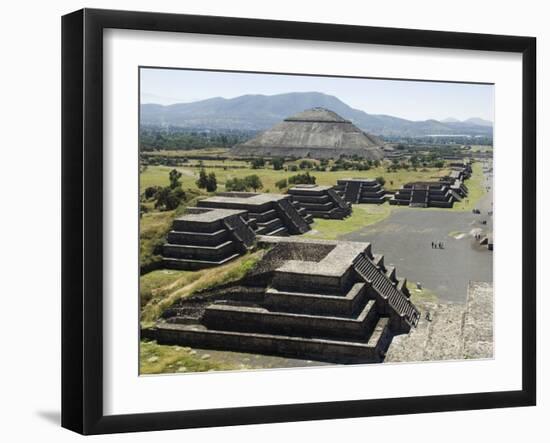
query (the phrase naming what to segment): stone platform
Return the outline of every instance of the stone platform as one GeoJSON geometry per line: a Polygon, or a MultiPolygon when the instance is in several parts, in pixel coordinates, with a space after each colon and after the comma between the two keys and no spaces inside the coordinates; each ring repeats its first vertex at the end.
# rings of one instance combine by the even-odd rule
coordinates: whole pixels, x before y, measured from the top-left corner
{"type": "Polygon", "coordinates": [[[337,219],[343,219],[351,214],[351,205],[345,202],[332,186],[325,186],[304,184],[302,185],[297,185],[289,189],[288,192],[294,202],[304,208],[307,214],[314,218],[337,219]]]}
{"type": "Polygon", "coordinates": [[[380,183],[376,179],[360,178],[348,178],[346,179],[339,179],[336,186],[334,188],[339,195],[347,202],[352,204],[365,203],[369,203],[380,204],[386,202],[386,192],[380,183]]]}
{"type": "Polygon", "coordinates": [[[172,230],[167,234],[167,242],[163,247],[163,263],[165,267],[174,269],[195,270],[212,267],[226,263],[252,248],[255,242],[255,235],[249,224],[248,215],[246,211],[226,209],[188,208],[186,214],[173,220],[172,230]]]}
{"type": "Polygon", "coordinates": [[[484,282],[470,282],[467,289],[467,303],[418,303],[422,316],[417,327],[408,334],[396,337],[387,355],[386,362],[395,362],[434,361],[447,360],[480,359],[493,358],[493,284],[484,282]]]}
{"type": "Polygon", "coordinates": [[[269,249],[255,271],[231,288],[222,288],[209,294],[183,300],[165,312],[164,320],[151,329],[143,331],[143,337],[157,340],[161,344],[177,344],[222,350],[264,354],[341,363],[366,363],[383,361],[394,336],[407,332],[416,325],[419,319],[419,312],[409,299],[405,279],[397,279],[394,268],[385,268],[382,255],[372,255],[370,243],[310,240],[297,237],[260,236],[256,241],[269,249]]]}
{"type": "Polygon", "coordinates": [[[429,207],[452,208],[455,201],[460,201],[461,197],[458,193],[451,189],[449,185],[443,182],[415,182],[406,184],[399,190],[395,194],[388,202],[392,205],[407,205],[411,207],[419,207],[424,208],[429,207]]]}
{"type": "Polygon", "coordinates": [[[300,205],[293,203],[288,195],[281,194],[261,193],[230,192],[219,193],[215,196],[199,201],[198,206],[202,207],[232,209],[247,211],[251,226],[258,235],[272,235],[276,236],[302,234],[310,230],[310,226],[312,219],[300,205]]]}

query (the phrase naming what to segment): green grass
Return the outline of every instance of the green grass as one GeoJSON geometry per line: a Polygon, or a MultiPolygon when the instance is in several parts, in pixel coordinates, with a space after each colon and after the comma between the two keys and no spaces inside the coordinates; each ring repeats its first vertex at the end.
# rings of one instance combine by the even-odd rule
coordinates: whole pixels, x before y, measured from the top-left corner
{"type": "MultiPolygon", "coordinates": [[[[347,178],[373,178],[381,176],[386,180],[385,189],[397,189],[407,182],[416,181],[427,181],[436,180],[448,174],[448,168],[420,168],[416,170],[399,170],[395,172],[387,172],[383,166],[366,171],[346,170],[340,171],[317,171],[309,170],[310,174],[317,178],[317,184],[324,185],[335,185],[338,179],[347,178]]],[[[242,168],[230,168],[216,167],[208,168],[207,172],[215,172],[218,183],[218,191],[224,191],[227,180],[234,178],[242,178],[249,175],[255,174],[259,176],[263,184],[262,192],[286,192],[277,190],[275,183],[280,180],[306,171],[301,169],[295,172],[280,170],[273,170],[270,166],[266,168],[254,169],[248,167],[242,168]]],[[[175,167],[163,166],[148,166],[146,170],[140,174],[140,193],[147,187],[152,186],[168,186],[168,173],[175,167]]],[[[181,182],[184,189],[191,188],[195,189],[199,171],[197,167],[180,166],[175,168],[182,173],[181,182]]],[[[236,160],[228,161],[228,166],[250,166],[247,162],[236,160]]],[[[220,160],[205,160],[211,164],[219,165],[220,160]]]]}
{"type": "Polygon", "coordinates": [[[176,346],[160,345],[153,341],[140,341],[140,374],[178,373],[187,372],[202,372],[212,370],[229,370],[238,368],[231,365],[218,363],[203,359],[195,355],[191,348],[176,346]]]}
{"type": "Polygon", "coordinates": [[[305,234],[307,236],[322,239],[336,239],[344,235],[358,230],[365,227],[380,222],[391,215],[391,207],[387,202],[381,205],[367,204],[359,204],[353,205],[352,215],[344,220],[316,219],[311,226],[312,230],[305,234]]]}
{"type": "Polygon", "coordinates": [[[170,229],[173,219],[175,215],[175,211],[167,211],[163,212],[152,212],[144,213],[140,220],[140,264],[141,268],[149,266],[154,263],[160,261],[161,257],[156,254],[156,250],[163,244],[166,235],[170,229]]]}
{"type": "Polygon", "coordinates": [[[146,327],[158,320],[163,311],[180,299],[192,295],[193,293],[238,280],[246,275],[255,265],[263,255],[263,251],[257,251],[240,257],[223,266],[197,271],[173,271],[159,270],[140,276],[141,320],[142,327],[146,327]]]}

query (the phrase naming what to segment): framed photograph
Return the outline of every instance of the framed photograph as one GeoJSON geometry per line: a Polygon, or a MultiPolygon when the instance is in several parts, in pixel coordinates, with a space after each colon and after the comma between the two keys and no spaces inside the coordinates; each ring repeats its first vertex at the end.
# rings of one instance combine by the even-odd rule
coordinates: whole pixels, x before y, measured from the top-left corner
{"type": "Polygon", "coordinates": [[[218,17],[84,9],[62,17],[62,221],[62,426],[80,433],[93,434],[536,405],[536,213],[535,78],[536,42],[535,38],[218,17]]]}

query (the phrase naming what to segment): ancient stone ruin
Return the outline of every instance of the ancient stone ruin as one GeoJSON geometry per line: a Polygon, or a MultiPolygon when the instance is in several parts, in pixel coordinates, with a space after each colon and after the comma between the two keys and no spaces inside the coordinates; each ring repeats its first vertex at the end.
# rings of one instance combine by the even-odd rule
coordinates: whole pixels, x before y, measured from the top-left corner
{"type": "Polygon", "coordinates": [[[308,184],[303,184],[294,186],[288,190],[293,202],[304,208],[307,214],[314,218],[337,219],[343,219],[351,214],[351,205],[345,202],[341,196],[336,191],[333,187],[329,186],[312,185],[308,184]]]}
{"type": "Polygon", "coordinates": [[[455,202],[461,199],[460,195],[443,182],[413,182],[405,184],[400,190],[399,189],[389,201],[390,205],[407,205],[411,207],[416,207],[423,208],[432,207],[451,208],[455,202]]]}
{"type": "Polygon", "coordinates": [[[181,300],[165,312],[162,319],[155,327],[142,331],[145,338],[155,339],[158,343],[273,355],[340,363],[371,363],[382,362],[394,336],[407,332],[419,322],[420,312],[410,301],[405,279],[397,279],[394,266],[385,266],[382,255],[373,254],[370,243],[311,240],[295,237],[272,237],[260,236],[258,242],[269,249],[255,268],[241,281],[181,300]]]}
{"type": "Polygon", "coordinates": [[[278,236],[302,234],[310,230],[310,225],[313,221],[304,208],[299,206],[298,202],[293,202],[288,195],[281,194],[234,192],[224,192],[197,202],[199,207],[220,208],[248,211],[249,224],[257,235],[271,235],[278,236]]]}
{"type": "Polygon", "coordinates": [[[163,263],[166,268],[189,270],[197,270],[216,266],[226,263],[252,248],[255,242],[255,232],[250,228],[247,212],[243,211],[227,209],[188,208],[186,214],[173,220],[172,230],[167,234],[167,242],[162,249],[163,263]]]}
{"type": "Polygon", "coordinates": [[[336,186],[334,188],[345,201],[352,204],[365,203],[373,203],[380,204],[385,202],[386,198],[386,192],[380,183],[376,179],[360,178],[348,178],[346,179],[339,179],[336,186]]]}
{"type": "Polygon", "coordinates": [[[384,143],[374,135],[368,134],[334,112],[323,108],[313,108],[299,113],[287,119],[243,144],[236,145],[232,151],[235,156],[262,156],[290,158],[288,157],[303,158],[308,157],[316,159],[324,159],[355,156],[372,160],[382,159],[384,155],[382,149],[384,143]]]}

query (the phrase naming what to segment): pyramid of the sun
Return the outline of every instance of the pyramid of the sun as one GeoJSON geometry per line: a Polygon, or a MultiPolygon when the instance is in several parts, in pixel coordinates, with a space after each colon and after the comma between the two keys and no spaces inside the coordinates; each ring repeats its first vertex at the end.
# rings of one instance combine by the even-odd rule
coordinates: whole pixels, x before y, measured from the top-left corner
{"type": "Polygon", "coordinates": [[[342,156],[350,157],[355,156],[371,160],[382,159],[383,155],[382,148],[383,142],[375,136],[365,133],[350,122],[332,111],[322,108],[313,108],[299,113],[285,120],[243,144],[236,145],[233,149],[234,154],[240,156],[294,157],[301,158],[308,157],[319,159],[338,158],[342,156]]]}

